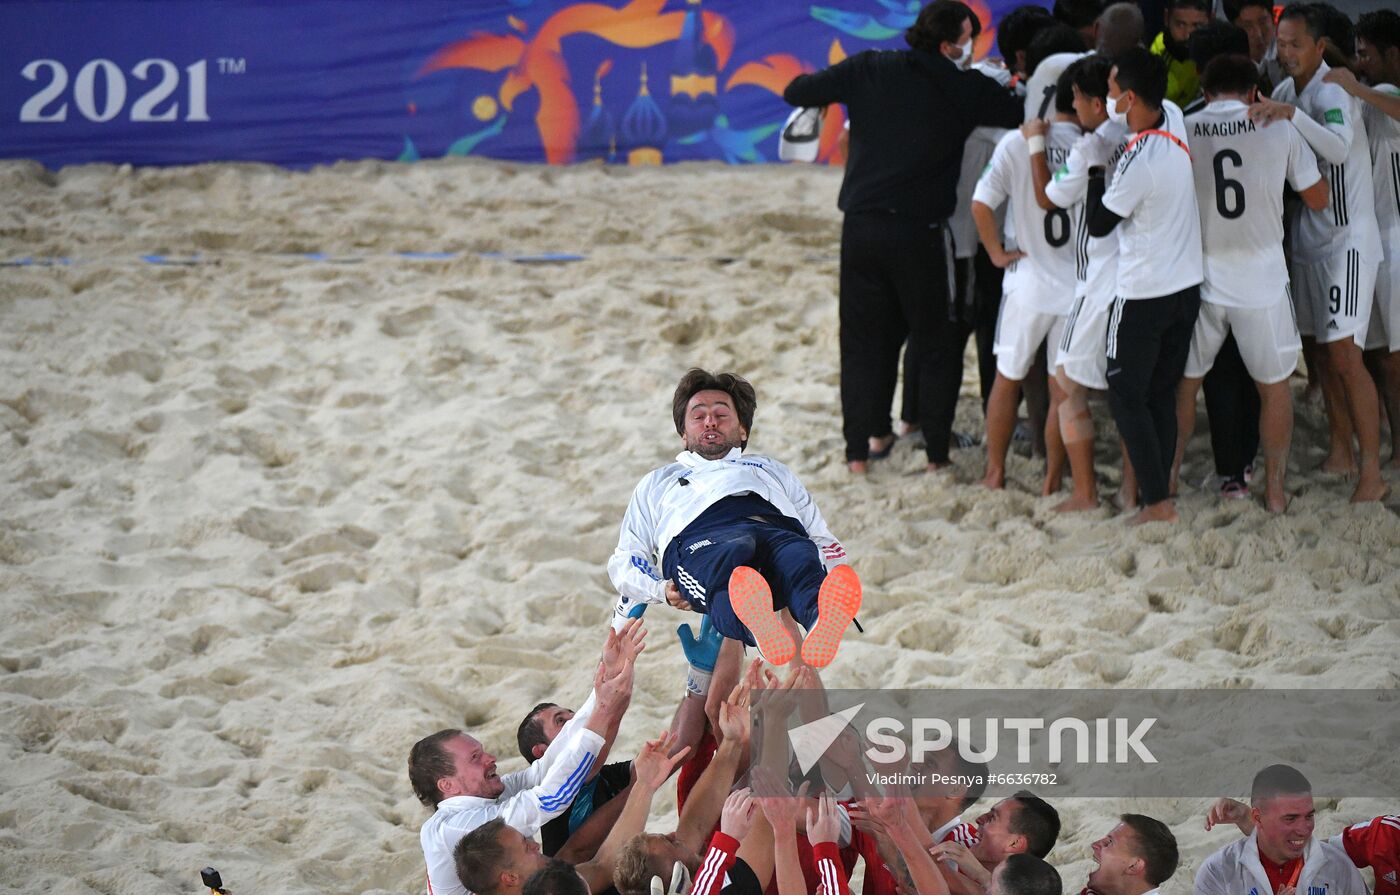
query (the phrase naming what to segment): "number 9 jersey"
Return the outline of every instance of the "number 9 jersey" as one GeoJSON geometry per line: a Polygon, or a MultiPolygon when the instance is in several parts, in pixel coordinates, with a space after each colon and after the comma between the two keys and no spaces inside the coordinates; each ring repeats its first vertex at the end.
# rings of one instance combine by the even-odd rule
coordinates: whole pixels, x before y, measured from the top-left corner
{"type": "Polygon", "coordinates": [[[1286,294],[1288,271],[1283,250],[1284,180],[1300,193],[1320,181],[1317,158],[1293,123],[1284,120],[1261,126],[1250,120],[1246,103],[1223,99],[1186,118],[1203,245],[1204,279],[1201,289],[1201,300],[1226,307],[1265,308],[1277,303],[1286,294]]]}

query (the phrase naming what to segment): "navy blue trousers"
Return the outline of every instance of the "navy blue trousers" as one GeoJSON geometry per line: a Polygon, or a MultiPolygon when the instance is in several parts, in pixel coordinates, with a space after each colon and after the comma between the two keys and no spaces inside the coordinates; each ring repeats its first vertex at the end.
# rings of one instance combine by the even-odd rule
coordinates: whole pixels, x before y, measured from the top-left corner
{"type": "Polygon", "coordinates": [[[815,624],[818,612],[817,596],[826,572],[817,548],[797,521],[784,516],[761,498],[749,494],[725,498],[709,508],[669,543],[662,559],[664,577],[675,582],[682,595],[697,611],[709,614],[712,624],[723,636],[754,646],[752,635],[734,613],[729,601],[728,584],[731,571],[742,565],[754,568],[766,579],[773,592],[775,611],[787,607],[796,621],[808,630],[815,624]]]}

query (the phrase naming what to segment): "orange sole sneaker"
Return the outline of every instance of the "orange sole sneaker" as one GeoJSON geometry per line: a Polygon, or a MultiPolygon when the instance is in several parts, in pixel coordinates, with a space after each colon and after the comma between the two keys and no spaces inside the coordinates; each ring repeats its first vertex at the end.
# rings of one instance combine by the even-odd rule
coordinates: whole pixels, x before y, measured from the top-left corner
{"type": "Polygon", "coordinates": [[[739,565],[731,574],[728,585],[729,600],[734,613],[751,633],[763,658],[771,664],[779,666],[787,664],[795,656],[797,649],[791,635],[781,622],[773,606],[771,590],[767,582],[757,570],[739,565]]]}
{"type": "Polygon", "coordinates": [[[818,597],[818,621],[806,635],[801,648],[803,662],[815,668],[827,667],[834,659],[843,635],[860,609],[862,590],[858,576],[850,566],[842,564],[835,567],[822,582],[818,597]]]}

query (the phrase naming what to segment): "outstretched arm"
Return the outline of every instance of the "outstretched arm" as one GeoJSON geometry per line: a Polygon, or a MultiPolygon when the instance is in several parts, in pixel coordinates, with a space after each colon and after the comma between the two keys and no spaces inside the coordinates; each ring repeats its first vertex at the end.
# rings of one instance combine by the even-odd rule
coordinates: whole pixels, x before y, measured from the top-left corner
{"type": "MultiPolygon", "coordinates": [[[[675,768],[689,752],[689,747],[676,750],[676,737],[672,732],[646,744],[633,762],[634,779],[627,792],[626,799],[611,828],[592,860],[577,866],[578,871],[588,883],[591,892],[603,892],[612,885],[617,855],[625,843],[644,830],[654,796],[675,768]]],[[[613,801],[622,802],[624,797],[620,793],[613,801]]]]}
{"type": "Polygon", "coordinates": [[[1323,78],[1324,82],[1336,84],[1342,87],[1347,93],[1376,108],[1393,119],[1400,120],[1400,93],[1389,93],[1360,83],[1348,68],[1332,68],[1323,78]]]}

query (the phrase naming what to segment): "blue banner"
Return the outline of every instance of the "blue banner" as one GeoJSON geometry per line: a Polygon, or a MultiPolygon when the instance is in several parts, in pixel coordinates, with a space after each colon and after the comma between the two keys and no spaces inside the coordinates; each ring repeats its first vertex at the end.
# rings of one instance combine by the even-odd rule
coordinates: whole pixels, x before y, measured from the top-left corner
{"type": "MultiPolygon", "coordinates": [[[[748,163],[776,160],[776,133],[788,111],[779,94],[789,79],[870,47],[904,47],[902,36],[922,5],[918,0],[828,0],[817,4],[744,0],[613,0],[609,2],[425,0],[288,0],[281,2],[201,0],[106,0],[99,2],[12,2],[0,4],[0,33],[7,35],[0,87],[0,155],[56,166],[95,161],[156,165],[244,159],[300,167],[358,158],[412,160],[456,154],[559,164],[595,159],[626,165],[702,160],[748,163]]],[[[839,164],[840,114],[828,115],[820,160],[839,164]]],[[[1017,2],[972,0],[985,27],[1017,2]]],[[[986,27],[975,48],[979,58],[994,50],[995,28],[986,27]]]]}

